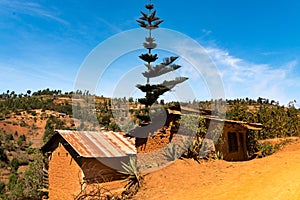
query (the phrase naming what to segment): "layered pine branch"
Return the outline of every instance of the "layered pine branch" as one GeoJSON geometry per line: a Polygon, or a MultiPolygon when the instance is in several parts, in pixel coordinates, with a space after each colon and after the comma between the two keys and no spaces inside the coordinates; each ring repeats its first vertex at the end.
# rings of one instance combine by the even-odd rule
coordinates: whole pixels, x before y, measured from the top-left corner
{"type": "Polygon", "coordinates": [[[145,85],[138,84],[136,87],[146,94],[144,98],[140,98],[139,101],[140,103],[145,105],[146,109],[153,105],[157,101],[160,96],[169,91],[173,88],[178,84],[184,82],[189,78],[183,77],[178,77],[172,80],[165,80],[161,83],[157,84],[150,84],[150,79],[158,77],[181,68],[181,66],[173,63],[179,58],[174,56],[164,58],[160,64],[155,64],[159,56],[151,51],[157,47],[155,40],[152,36],[152,30],[159,28],[159,25],[163,22],[160,18],[156,16],[156,11],[153,4],[148,4],[144,7],[148,10],[148,14],[144,12],[141,12],[142,15],[137,21],[141,27],[147,29],[149,32],[149,36],[145,40],[143,47],[148,50],[148,52],[139,56],[139,58],[145,62],[146,71],[142,73],[147,80],[145,85]]]}

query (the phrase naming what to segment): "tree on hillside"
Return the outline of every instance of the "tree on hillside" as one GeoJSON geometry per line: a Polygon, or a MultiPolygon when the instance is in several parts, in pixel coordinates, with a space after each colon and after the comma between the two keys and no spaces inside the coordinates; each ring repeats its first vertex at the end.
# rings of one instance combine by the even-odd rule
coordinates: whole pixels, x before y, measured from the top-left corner
{"type": "Polygon", "coordinates": [[[45,144],[50,138],[51,138],[55,131],[54,132],[54,127],[52,119],[49,118],[46,123],[45,127],[45,131],[43,135],[43,140],[45,144]]]}
{"type": "Polygon", "coordinates": [[[30,198],[33,199],[41,199],[42,192],[39,190],[43,188],[43,155],[40,153],[35,153],[34,156],[34,160],[30,163],[23,176],[24,176],[24,188],[23,193],[24,191],[24,197],[30,198]]]}
{"type": "Polygon", "coordinates": [[[144,111],[144,115],[139,117],[142,121],[146,123],[150,122],[149,111],[149,107],[153,105],[158,99],[161,95],[175,87],[178,84],[184,82],[189,78],[183,77],[178,77],[172,80],[166,80],[161,83],[155,84],[150,84],[150,79],[155,78],[173,71],[179,69],[181,66],[173,63],[179,58],[177,56],[173,56],[164,58],[160,64],[153,64],[158,59],[158,55],[152,53],[152,50],[156,48],[157,44],[155,43],[155,39],[152,35],[153,30],[158,29],[163,20],[156,16],[156,10],[154,10],[154,6],[151,2],[144,7],[148,10],[149,14],[141,12],[142,16],[137,20],[139,26],[149,31],[149,35],[145,38],[144,48],[147,49],[147,53],[139,55],[140,60],[145,61],[146,71],[142,73],[146,80],[146,84],[138,84],[136,87],[145,93],[145,97],[138,99],[139,103],[144,104],[146,109],[144,111]]]}
{"type": "Polygon", "coordinates": [[[27,90],[28,97],[29,95],[30,97],[31,91],[32,90],[27,90]]]}

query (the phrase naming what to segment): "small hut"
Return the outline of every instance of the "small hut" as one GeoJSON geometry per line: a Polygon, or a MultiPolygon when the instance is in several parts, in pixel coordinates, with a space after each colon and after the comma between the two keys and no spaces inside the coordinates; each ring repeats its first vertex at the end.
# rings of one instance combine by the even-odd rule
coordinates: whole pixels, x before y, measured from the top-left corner
{"type": "Polygon", "coordinates": [[[118,172],[122,170],[121,161],[126,163],[129,161],[129,157],[135,155],[136,153],[134,142],[120,133],[112,132],[95,132],[58,130],[55,134],[42,148],[43,153],[47,155],[49,160],[48,169],[48,185],[49,197],[51,200],[58,199],[70,200],[75,198],[87,183],[99,183],[108,182],[122,178],[121,174],[118,172]]]}
{"type": "Polygon", "coordinates": [[[249,134],[253,134],[253,131],[260,131],[262,128],[262,124],[258,123],[249,123],[241,121],[229,120],[209,117],[205,117],[207,126],[209,126],[211,130],[217,129],[218,126],[223,126],[222,130],[222,134],[220,137],[220,141],[215,146],[215,150],[221,152],[223,155],[224,160],[231,161],[242,161],[249,160],[250,158],[248,146],[251,141],[250,140],[249,134]]]}

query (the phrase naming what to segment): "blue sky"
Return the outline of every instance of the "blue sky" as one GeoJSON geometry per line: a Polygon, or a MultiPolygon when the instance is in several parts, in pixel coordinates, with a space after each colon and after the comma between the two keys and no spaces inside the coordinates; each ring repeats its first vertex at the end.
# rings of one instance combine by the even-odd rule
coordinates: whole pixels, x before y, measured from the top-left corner
{"type": "MultiPolygon", "coordinates": [[[[180,1],[163,1],[153,0],[160,18],[165,20],[161,27],[178,31],[192,38],[204,47],[218,69],[224,85],[224,89],[226,98],[254,98],[263,97],[280,101],[280,103],[285,104],[292,100],[300,101],[299,91],[300,87],[300,65],[299,61],[300,53],[300,2],[296,0],[277,1],[265,0],[236,0],[222,1],[216,0],[204,1],[200,0],[180,1]]],[[[86,58],[95,47],[115,34],[138,27],[135,21],[140,15],[140,10],[144,10],[144,4],[148,2],[143,0],[112,0],[108,1],[90,0],[86,1],[56,0],[0,0],[0,92],[6,92],[7,89],[25,93],[29,89],[33,91],[48,88],[66,91],[72,90],[80,67],[86,58]]],[[[108,74],[112,78],[106,80],[105,84],[111,85],[115,84],[114,75],[108,74]]],[[[107,91],[99,89],[104,96],[109,95],[107,91]]],[[[103,59],[99,56],[99,62],[103,59]]],[[[131,70],[130,66],[125,69],[131,70]]]]}

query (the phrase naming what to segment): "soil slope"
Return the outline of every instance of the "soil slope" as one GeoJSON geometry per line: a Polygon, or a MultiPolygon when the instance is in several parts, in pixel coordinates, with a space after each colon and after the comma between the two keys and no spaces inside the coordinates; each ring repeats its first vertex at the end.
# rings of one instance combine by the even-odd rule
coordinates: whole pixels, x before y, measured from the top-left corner
{"type": "Polygon", "coordinates": [[[211,200],[216,199],[220,200],[237,199],[254,199],[267,200],[271,199],[284,200],[288,199],[292,200],[296,199],[300,199],[300,142],[288,145],[282,150],[271,156],[265,158],[252,160],[245,162],[228,162],[224,161],[206,162],[200,164],[191,160],[178,160],[167,167],[147,175],[145,178],[145,183],[143,187],[138,193],[134,199],[176,199],[180,200],[185,199],[189,200],[194,199],[207,199],[211,200]]]}

